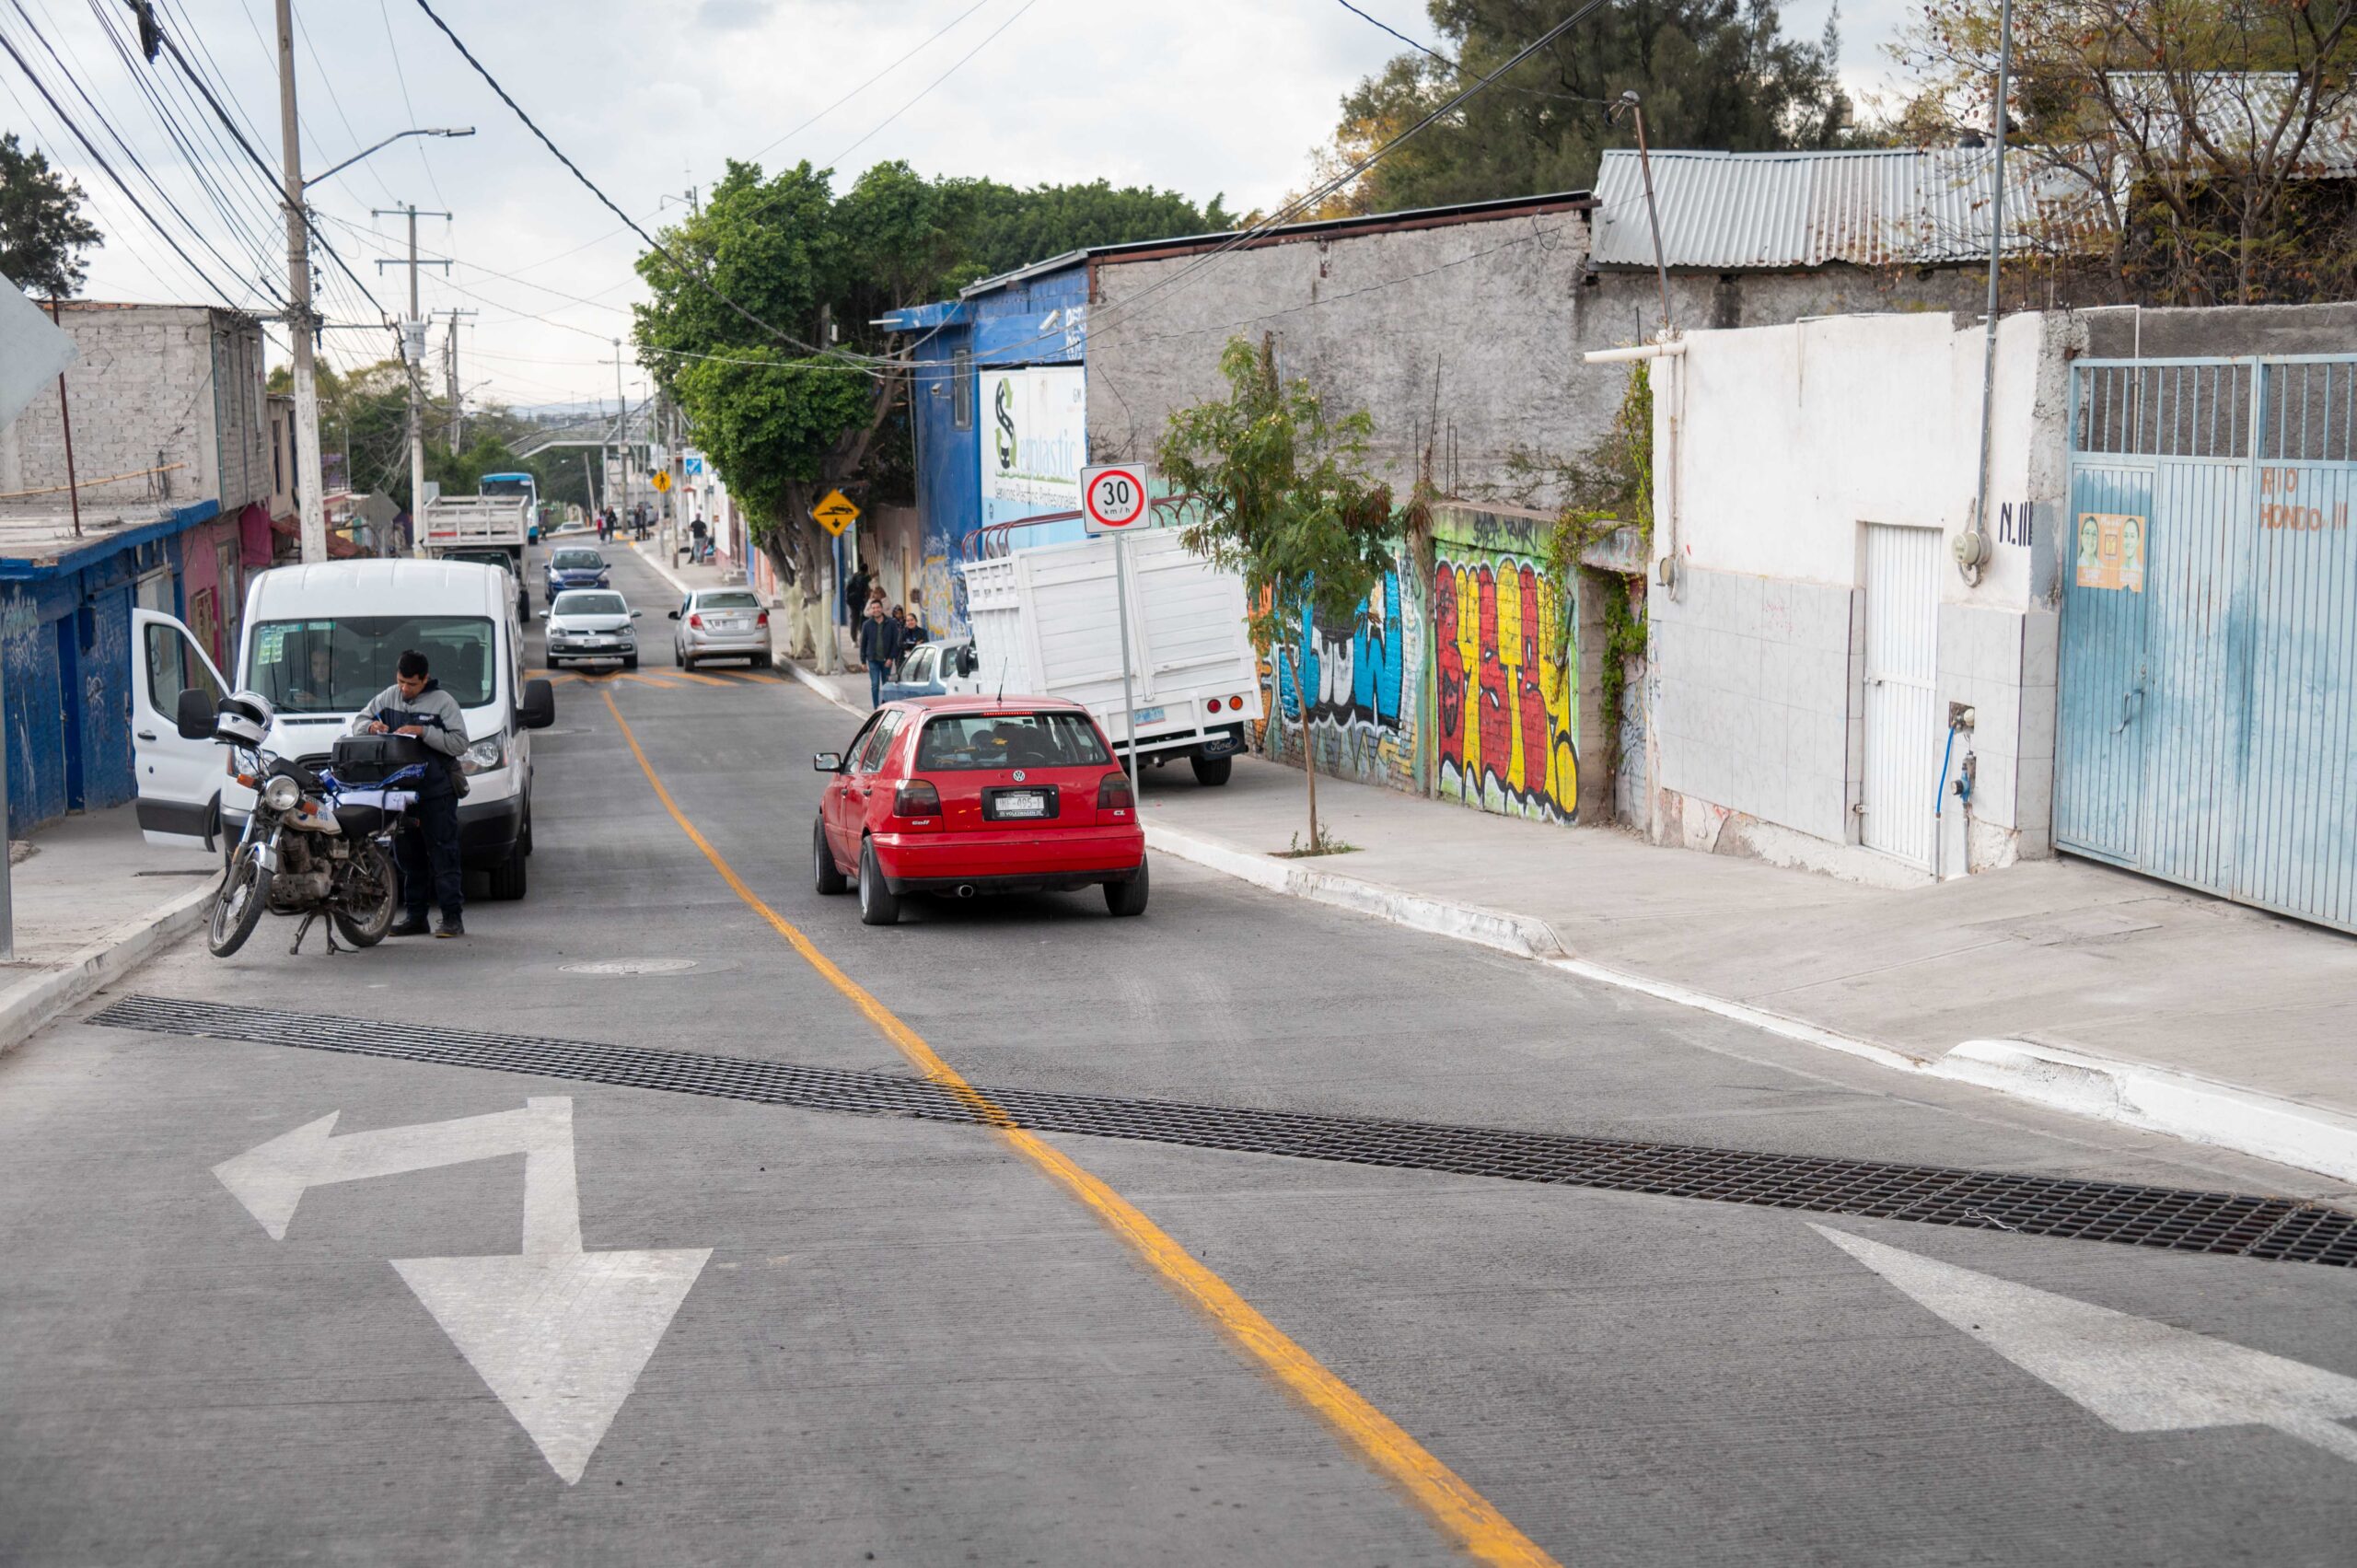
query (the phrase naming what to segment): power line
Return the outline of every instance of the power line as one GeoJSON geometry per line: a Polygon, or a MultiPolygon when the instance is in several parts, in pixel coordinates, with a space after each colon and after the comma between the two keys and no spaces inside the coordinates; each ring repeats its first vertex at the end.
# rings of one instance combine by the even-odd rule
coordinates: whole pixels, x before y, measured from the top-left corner
{"type": "MultiPolygon", "coordinates": [[[[416,125],[417,119],[410,95],[386,0],[377,0],[388,42],[389,52],[410,125],[416,125]]],[[[414,147],[436,202],[447,207],[448,203],[440,192],[422,140],[414,147]]]]}
{"type": "Polygon", "coordinates": [[[532,119],[433,8],[428,0],[415,2],[460,54],[534,136],[605,206],[630,227],[657,255],[733,312],[781,342],[810,354],[867,363],[876,356],[854,355],[838,349],[815,347],[767,322],[722,292],[704,276],[688,268],[670,250],[648,233],[597,185],[532,119]]]}
{"type": "Polygon", "coordinates": [[[1026,0],[1022,6],[945,72],[889,115],[829,161],[829,168],[839,166],[849,155],[882,131],[959,69],[1033,6],[1038,0],[1026,0]]]}
{"type": "Polygon", "coordinates": [[[744,162],[753,162],[808,128],[943,37],[991,1],[976,0],[974,4],[918,44],[826,107],[753,153],[744,162]]]}
{"type": "Polygon", "coordinates": [[[63,124],[67,128],[140,214],[200,280],[226,303],[234,303],[235,296],[232,292],[224,288],[190,257],[170,231],[156,218],[76,122],[64,110],[45,84],[32,71],[29,64],[12,41],[0,33],[0,49],[6,50],[63,124]]]}

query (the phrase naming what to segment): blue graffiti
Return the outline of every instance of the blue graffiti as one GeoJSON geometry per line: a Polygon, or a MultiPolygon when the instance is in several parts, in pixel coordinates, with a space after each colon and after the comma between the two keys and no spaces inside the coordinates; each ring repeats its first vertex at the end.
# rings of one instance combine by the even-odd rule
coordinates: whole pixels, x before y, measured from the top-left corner
{"type": "MultiPolygon", "coordinates": [[[[1297,656],[1303,686],[1311,693],[1311,720],[1343,726],[1362,725],[1395,729],[1399,726],[1405,682],[1405,641],[1401,612],[1401,586],[1397,573],[1385,574],[1379,614],[1372,598],[1362,602],[1353,615],[1341,623],[1318,624],[1309,605],[1302,606],[1297,656]]],[[[1279,702],[1287,719],[1299,722],[1301,705],[1289,670],[1279,661],[1279,702]]]]}

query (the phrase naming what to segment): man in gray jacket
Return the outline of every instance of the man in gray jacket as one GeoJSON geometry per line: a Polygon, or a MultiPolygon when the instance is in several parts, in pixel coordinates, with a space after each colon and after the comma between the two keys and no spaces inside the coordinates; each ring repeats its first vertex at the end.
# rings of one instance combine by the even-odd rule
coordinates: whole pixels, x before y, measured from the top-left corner
{"type": "Polygon", "coordinates": [[[428,661],[423,653],[411,649],[399,656],[396,681],[369,703],[370,733],[408,735],[420,740],[432,758],[417,792],[421,831],[401,833],[396,840],[406,913],[390,928],[393,935],[414,935],[425,933],[429,886],[441,912],[434,935],[444,938],[463,936],[463,881],[460,863],[458,805],[459,758],[468,747],[463,713],[456,700],[430,677],[428,661]]]}

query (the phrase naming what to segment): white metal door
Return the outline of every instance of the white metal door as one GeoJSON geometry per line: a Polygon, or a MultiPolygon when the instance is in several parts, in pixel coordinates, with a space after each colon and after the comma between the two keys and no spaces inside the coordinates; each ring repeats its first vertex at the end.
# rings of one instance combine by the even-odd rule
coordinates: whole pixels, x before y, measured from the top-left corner
{"type": "Polygon", "coordinates": [[[177,703],[182,690],[204,690],[217,701],[226,690],[216,668],[186,626],[173,617],[145,609],[134,609],[131,658],[137,819],[148,842],[184,847],[208,847],[224,772],[221,749],[212,741],[182,739],[176,727],[177,703]]]}
{"type": "Polygon", "coordinates": [[[1941,534],[1937,529],[1867,525],[1866,557],[1863,812],[1863,842],[1927,869],[1932,865],[1939,788],[1940,729],[1935,691],[1941,534]]]}

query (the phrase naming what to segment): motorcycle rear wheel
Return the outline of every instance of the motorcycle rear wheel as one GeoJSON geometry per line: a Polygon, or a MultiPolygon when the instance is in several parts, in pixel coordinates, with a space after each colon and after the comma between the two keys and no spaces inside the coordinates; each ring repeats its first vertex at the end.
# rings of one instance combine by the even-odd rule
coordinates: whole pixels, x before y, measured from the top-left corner
{"type": "Polygon", "coordinates": [[[232,852],[222,886],[216,894],[207,929],[207,947],[214,957],[226,958],[238,950],[255,928],[267,902],[272,872],[261,863],[259,845],[246,842],[232,852]]]}
{"type": "Polygon", "coordinates": [[[394,921],[398,901],[398,882],[392,866],[383,849],[371,840],[356,848],[347,883],[351,908],[332,910],[331,917],[336,932],[347,945],[359,949],[373,947],[385,938],[394,921]]]}

